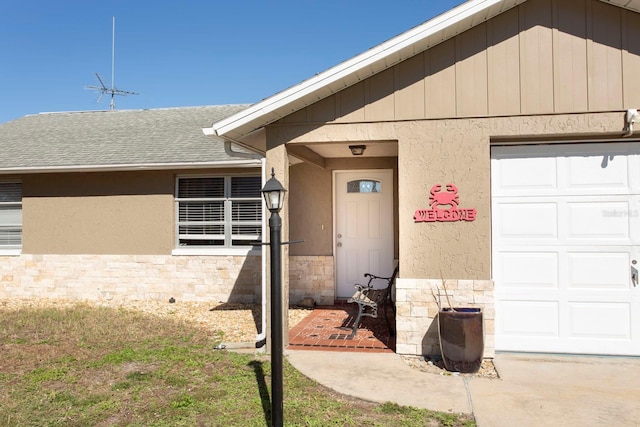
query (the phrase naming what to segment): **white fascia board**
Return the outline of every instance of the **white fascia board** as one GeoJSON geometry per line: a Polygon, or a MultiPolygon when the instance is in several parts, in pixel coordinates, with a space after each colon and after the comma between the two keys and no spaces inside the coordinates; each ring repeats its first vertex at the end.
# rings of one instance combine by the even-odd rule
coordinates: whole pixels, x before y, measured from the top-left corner
{"type": "MultiPolygon", "coordinates": [[[[265,116],[316,91],[374,64],[388,56],[410,46],[418,41],[437,33],[464,20],[482,12],[495,5],[503,3],[510,3],[505,0],[471,0],[373,48],[292,87],[276,94],[240,112],[218,122],[204,132],[211,135],[223,136],[242,126],[254,121],[258,121],[265,116]]],[[[268,121],[264,121],[259,127],[266,125],[268,121]]],[[[522,1],[512,2],[514,6],[522,1]]],[[[394,60],[393,64],[387,64],[388,67],[398,62],[394,60]]]]}
{"type": "Polygon", "coordinates": [[[261,166],[261,160],[242,159],[235,161],[206,162],[178,163],[134,164],[106,165],[93,165],[59,166],[27,167],[5,168],[0,168],[0,175],[17,174],[52,173],[75,172],[106,172],[129,171],[164,170],[183,169],[224,168],[248,168],[261,166]]]}

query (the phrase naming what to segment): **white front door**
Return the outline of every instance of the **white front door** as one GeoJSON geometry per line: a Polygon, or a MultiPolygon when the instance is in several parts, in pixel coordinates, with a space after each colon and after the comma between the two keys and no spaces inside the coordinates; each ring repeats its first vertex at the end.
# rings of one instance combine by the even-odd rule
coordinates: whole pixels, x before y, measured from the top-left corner
{"type": "Polygon", "coordinates": [[[640,285],[632,276],[632,267],[640,269],[640,243],[640,143],[607,143],[536,146],[500,147],[492,148],[492,170],[493,276],[496,286],[496,350],[598,354],[640,355],[640,285]]]}
{"type": "Polygon", "coordinates": [[[393,175],[391,170],[371,170],[361,171],[335,172],[334,179],[335,209],[335,248],[334,252],[336,261],[336,297],[341,298],[351,297],[354,292],[354,283],[365,283],[364,274],[369,273],[379,276],[387,277],[391,275],[394,267],[393,262],[394,247],[393,234],[393,175]]]}

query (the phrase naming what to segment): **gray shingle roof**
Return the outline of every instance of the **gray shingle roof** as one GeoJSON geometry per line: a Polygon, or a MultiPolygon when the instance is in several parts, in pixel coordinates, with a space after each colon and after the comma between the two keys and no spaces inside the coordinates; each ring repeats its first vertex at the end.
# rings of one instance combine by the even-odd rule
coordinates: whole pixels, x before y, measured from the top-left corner
{"type": "Polygon", "coordinates": [[[124,110],[48,113],[26,116],[0,125],[0,170],[41,168],[116,167],[123,165],[186,164],[208,162],[225,162],[239,159],[227,155],[222,144],[203,134],[202,128],[209,127],[215,122],[245,109],[249,105],[225,105],[221,106],[189,107],[142,110],[124,110]]]}

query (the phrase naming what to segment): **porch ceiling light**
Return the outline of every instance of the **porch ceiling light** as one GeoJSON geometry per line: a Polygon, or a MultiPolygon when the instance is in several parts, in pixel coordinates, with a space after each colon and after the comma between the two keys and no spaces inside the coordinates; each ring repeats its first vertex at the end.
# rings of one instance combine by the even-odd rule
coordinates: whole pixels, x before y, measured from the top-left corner
{"type": "Polygon", "coordinates": [[[261,191],[265,200],[267,208],[270,212],[275,213],[279,212],[282,208],[284,201],[284,196],[286,191],[281,184],[275,177],[274,169],[272,167],[272,173],[271,177],[265,184],[261,191]]]}
{"type": "Polygon", "coordinates": [[[349,148],[351,151],[352,155],[357,156],[362,156],[366,148],[366,145],[350,145],[349,148]]]}

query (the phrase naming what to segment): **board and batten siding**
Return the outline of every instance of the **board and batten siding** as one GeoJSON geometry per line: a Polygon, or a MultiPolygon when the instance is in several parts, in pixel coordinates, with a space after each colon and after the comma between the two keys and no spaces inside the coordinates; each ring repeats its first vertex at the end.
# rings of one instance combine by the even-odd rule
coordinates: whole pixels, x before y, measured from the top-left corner
{"type": "Polygon", "coordinates": [[[469,117],[611,111],[640,107],[640,14],[595,0],[530,0],[386,70],[286,117],[279,123],[345,123],[469,117]]]}

